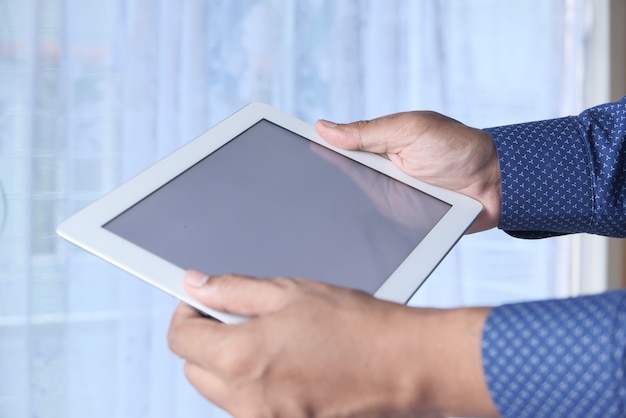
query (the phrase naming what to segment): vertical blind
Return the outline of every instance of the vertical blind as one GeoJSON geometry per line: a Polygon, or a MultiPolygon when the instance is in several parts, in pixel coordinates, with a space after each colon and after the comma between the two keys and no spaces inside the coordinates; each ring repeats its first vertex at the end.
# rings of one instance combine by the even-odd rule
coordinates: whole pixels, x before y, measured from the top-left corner
{"type": "MultiPolygon", "coordinates": [[[[200,397],[184,379],[181,362],[168,351],[165,338],[175,300],[59,239],[53,230],[59,221],[129,178],[249,102],[262,101],[310,122],[322,117],[340,122],[371,118],[398,111],[424,109],[440,111],[473,126],[482,127],[561,116],[581,111],[586,25],[590,0],[458,0],[446,2],[435,0],[303,0],[182,0],[178,2],[163,0],[0,0],[0,417],[22,418],[31,417],[217,417],[225,415],[200,397]]],[[[526,242],[512,239],[498,230],[464,237],[410,303],[421,306],[451,306],[495,303],[567,295],[568,238],[526,242]]]]}

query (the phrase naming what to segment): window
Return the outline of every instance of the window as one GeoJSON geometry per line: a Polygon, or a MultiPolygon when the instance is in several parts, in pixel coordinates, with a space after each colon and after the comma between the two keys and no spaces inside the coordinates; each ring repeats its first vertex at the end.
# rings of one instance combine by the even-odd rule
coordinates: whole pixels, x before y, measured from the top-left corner
{"type": "MultiPolygon", "coordinates": [[[[0,0],[0,417],[168,417],[223,416],[184,381],[181,362],[168,352],[165,337],[175,300],[58,239],[53,228],[63,218],[109,190],[250,101],[262,101],[310,122],[322,117],[338,121],[358,120],[410,109],[435,109],[471,125],[484,127],[577,113],[583,106],[582,65],[586,58],[585,39],[591,0],[532,0],[524,2],[399,0],[391,1],[270,0],[157,2],[148,0],[123,2],[66,0],[20,2],[0,0]]],[[[570,239],[562,238],[530,243],[510,238],[498,230],[466,237],[416,296],[412,304],[448,306],[561,296],[568,293],[570,239]]]]}

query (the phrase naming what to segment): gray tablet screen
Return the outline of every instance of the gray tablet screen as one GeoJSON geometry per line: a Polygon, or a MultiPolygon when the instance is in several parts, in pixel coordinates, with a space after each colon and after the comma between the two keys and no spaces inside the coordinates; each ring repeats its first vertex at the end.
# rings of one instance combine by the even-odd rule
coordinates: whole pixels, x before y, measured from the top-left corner
{"type": "Polygon", "coordinates": [[[449,209],[450,205],[267,121],[262,120],[105,225],[106,229],[184,269],[196,269],[212,274],[239,273],[262,277],[304,277],[374,293],[449,209]]]}

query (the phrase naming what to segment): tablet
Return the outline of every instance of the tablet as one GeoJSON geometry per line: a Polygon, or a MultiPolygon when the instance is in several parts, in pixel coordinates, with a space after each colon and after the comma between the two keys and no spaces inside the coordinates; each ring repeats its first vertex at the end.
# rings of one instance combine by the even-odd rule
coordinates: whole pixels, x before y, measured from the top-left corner
{"type": "Polygon", "coordinates": [[[342,150],[332,146],[318,136],[313,126],[261,103],[252,103],[63,222],[57,230],[62,237],[191,305],[206,314],[226,323],[240,322],[243,318],[211,309],[190,298],[183,289],[182,278],[186,269],[196,269],[213,275],[237,273],[259,277],[302,277],[360,290],[382,299],[405,304],[481,212],[482,204],[463,195],[423,183],[405,174],[388,160],[376,154],[342,150]]]}

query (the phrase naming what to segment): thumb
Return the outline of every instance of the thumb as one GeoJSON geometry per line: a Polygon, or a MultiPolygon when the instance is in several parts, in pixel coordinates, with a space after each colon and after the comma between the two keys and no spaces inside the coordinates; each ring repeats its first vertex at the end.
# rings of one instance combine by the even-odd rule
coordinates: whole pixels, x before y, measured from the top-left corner
{"type": "Polygon", "coordinates": [[[325,140],[331,144],[340,148],[348,150],[360,150],[374,152],[379,152],[369,147],[374,141],[371,139],[376,136],[376,132],[372,132],[368,127],[371,121],[361,121],[345,124],[339,124],[324,120],[317,120],[315,127],[319,135],[325,140]]]}
{"type": "Polygon", "coordinates": [[[406,134],[410,130],[406,129],[412,121],[408,113],[399,113],[370,120],[361,121],[345,124],[338,124],[324,120],[318,120],[315,126],[318,133],[322,138],[331,144],[343,149],[352,150],[360,150],[380,154],[384,154],[397,153],[405,146],[410,139],[406,134]]]}
{"type": "Polygon", "coordinates": [[[246,316],[256,316],[273,312],[282,307],[287,299],[285,289],[268,279],[259,279],[247,276],[233,274],[220,276],[210,276],[194,270],[188,270],[185,275],[183,281],[186,292],[192,297],[206,306],[219,311],[246,316]]]}

